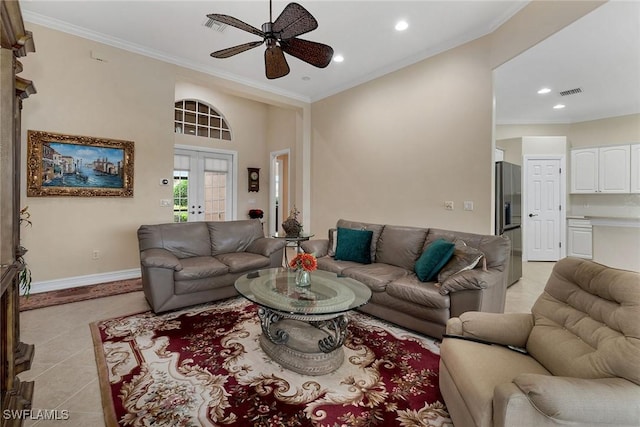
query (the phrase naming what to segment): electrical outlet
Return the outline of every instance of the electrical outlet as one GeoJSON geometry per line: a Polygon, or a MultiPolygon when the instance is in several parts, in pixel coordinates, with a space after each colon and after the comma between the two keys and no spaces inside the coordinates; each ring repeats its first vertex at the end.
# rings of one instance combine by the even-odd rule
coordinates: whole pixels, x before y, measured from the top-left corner
{"type": "Polygon", "coordinates": [[[466,211],[473,211],[474,207],[474,205],[473,201],[464,201],[464,205],[463,203],[464,209],[466,211]]]}
{"type": "Polygon", "coordinates": [[[94,249],[92,253],[92,259],[94,260],[98,260],[100,257],[100,251],[94,249]]]}
{"type": "Polygon", "coordinates": [[[172,205],[172,201],[169,199],[160,199],[160,206],[167,207],[171,207],[172,205]]]}
{"type": "Polygon", "coordinates": [[[452,201],[445,201],[444,204],[444,208],[447,210],[454,210],[454,202],[452,201]]]}

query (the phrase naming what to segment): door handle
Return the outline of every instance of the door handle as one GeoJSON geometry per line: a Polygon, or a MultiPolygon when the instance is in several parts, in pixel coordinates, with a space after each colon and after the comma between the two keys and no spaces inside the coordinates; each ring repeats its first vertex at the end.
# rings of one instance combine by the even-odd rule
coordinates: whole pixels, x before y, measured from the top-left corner
{"type": "Polygon", "coordinates": [[[527,216],[531,217],[538,216],[538,214],[535,214],[531,213],[527,216]]]}

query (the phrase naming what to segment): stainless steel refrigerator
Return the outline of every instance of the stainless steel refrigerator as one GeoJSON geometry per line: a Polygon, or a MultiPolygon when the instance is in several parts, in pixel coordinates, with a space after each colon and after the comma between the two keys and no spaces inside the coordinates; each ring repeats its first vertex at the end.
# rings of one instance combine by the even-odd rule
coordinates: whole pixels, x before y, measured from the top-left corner
{"type": "Polygon", "coordinates": [[[500,161],[495,164],[496,170],[495,190],[496,216],[495,231],[497,235],[503,235],[509,238],[511,242],[511,248],[510,265],[508,273],[508,286],[510,286],[519,280],[522,276],[522,216],[521,209],[522,205],[521,201],[522,197],[521,182],[521,166],[502,161],[500,161]]]}

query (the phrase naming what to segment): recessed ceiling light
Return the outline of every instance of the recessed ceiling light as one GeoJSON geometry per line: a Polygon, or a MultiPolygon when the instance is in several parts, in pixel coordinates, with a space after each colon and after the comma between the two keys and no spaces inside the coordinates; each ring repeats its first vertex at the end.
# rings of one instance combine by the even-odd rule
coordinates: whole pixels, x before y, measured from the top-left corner
{"type": "Polygon", "coordinates": [[[333,61],[334,61],[339,63],[344,61],[344,57],[341,55],[336,55],[335,57],[334,55],[333,61]]]}
{"type": "Polygon", "coordinates": [[[396,23],[395,28],[398,31],[403,31],[407,29],[409,25],[408,24],[406,21],[402,20],[396,23]]]}
{"type": "Polygon", "coordinates": [[[558,104],[552,107],[555,109],[562,109],[566,107],[564,104],[558,104]]]}
{"type": "Polygon", "coordinates": [[[543,88],[537,91],[538,94],[546,94],[551,92],[551,89],[549,88],[543,88]]]}

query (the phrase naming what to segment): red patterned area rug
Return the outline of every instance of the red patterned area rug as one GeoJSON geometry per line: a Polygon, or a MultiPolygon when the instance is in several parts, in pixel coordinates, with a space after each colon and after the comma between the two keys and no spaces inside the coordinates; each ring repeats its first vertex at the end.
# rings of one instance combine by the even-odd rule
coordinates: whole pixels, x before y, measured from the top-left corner
{"type": "Polygon", "coordinates": [[[255,306],[244,299],[237,298],[221,302],[158,315],[149,312],[91,323],[105,417],[106,426],[295,426],[382,426],[453,426],[438,388],[439,349],[437,342],[357,312],[349,313],[349,335],[345,342],[345,362],[336,372],[322,376],[306,376],[284,369],[261,350],[259,340],[261,329],[255,306]]]}
{"type": "Polygon", "coordinates": [[[120,294],[138,291],[142,290],[141,278],[124,280],[72,288],[55,291],[30,294],[28,297],[20,296],[19,301],[19,305],[20,311],[24,311],[62,304],[70,303],[120,294]]]}

